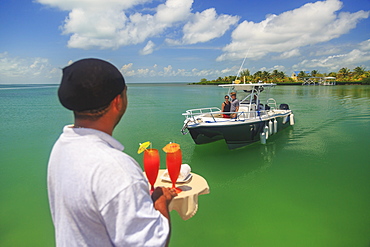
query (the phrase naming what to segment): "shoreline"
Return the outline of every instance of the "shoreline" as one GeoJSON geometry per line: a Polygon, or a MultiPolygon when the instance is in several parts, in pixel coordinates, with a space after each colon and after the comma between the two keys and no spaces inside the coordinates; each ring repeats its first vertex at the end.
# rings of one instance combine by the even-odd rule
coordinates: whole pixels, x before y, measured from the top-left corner
{"type": "MultiPolygon", "coordinates": [[[[295,86],[299,85],[306,86],[322,86],[318,84],[314,85],[302,85],[302,83],[300,82],[287,82],[285,83],[275,83],[276,85],[283,86],[295,86]]],[[[370,84],[363,83],[357,82],[336,82],[336,83],[334,86],[354,85],[359,86],[366,85],[370,85],[370,84]]],[[[229,83],[216,83],[212,82],[208,83],[204,82],[200,82],[196,83],[188,83],[188,85],[199,85],[214,86],[226,84],[231,84],[229,83]]]]}

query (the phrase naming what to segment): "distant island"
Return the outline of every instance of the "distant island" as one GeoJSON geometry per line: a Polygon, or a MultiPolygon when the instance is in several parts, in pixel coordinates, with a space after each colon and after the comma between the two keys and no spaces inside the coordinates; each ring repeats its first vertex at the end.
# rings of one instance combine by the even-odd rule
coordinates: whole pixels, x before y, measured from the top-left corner
{"type": "Polygon", "coordinates": [[[248,69],[243,70],[238,77],[234,76],[219,77],[213,80],[207,80],[206,78],[202,78],[199,82],[189,84],[204,85],[208,85],[229,84],[235,81],[242,83],[255,83],[259,82],[274,83],[281,85],[301,85],[308,78],[335,77],[337,85],[345,85],[349,84],[358,85],[370,85],[370,70],[366,70],[363,66],[359,66],[352,70],[345,68],[341,68],[338,72],[322,73],[316,70],[310,71],[295,71],[289,78],[285,73],[281,71],[275,70],[271,72],[265,71],[258,71],[252,75],[248,69]]]}

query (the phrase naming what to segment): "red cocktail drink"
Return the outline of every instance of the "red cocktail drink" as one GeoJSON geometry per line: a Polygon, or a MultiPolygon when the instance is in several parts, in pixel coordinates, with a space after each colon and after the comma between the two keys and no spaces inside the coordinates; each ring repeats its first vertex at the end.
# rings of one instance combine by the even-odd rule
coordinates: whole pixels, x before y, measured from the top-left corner
{"type": "Polygon", "coordinates": [[[143,161],[144,165],[144,169],[149,182],[151,185],[151,192],[155,191],[154,190],[154,185],[157,178],[160,164],[160,158],[159,153],[157,149],[146,149],[144,152],[144,156],[143,161]]]}
{"type": "Polygon", "coordinates": [[[181,169],[182,159],[182,154],[181,149],[176,150],[178,151],[172,152],[167,152],[166,155],[166,163],[169,175],[172,182],[172,188],[176,189],[177,194],[178,193],[182,191],[181,189],[177,188],[176,188],[175,184],[177,180],[181,169]]]}

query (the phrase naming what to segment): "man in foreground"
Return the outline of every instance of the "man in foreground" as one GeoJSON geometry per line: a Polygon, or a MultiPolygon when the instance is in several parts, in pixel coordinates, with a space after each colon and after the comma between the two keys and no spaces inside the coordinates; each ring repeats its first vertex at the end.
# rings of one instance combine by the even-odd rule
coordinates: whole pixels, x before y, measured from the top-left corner
{"type": "Polygon", "coordinates": [[[74,113],[74,125],[65,126],[61,135],[55,144],[51,153],[48,166],[48,193],[52,217],[55,228],[57,246],[163,246],[168,245],[170,230],[170,217],[168,209],[168,205],[176,194],[174,190],[167,188],[157,188],[150,197],[147,181],[139,165],[133,158],[122,152],[125,147],[112,137],[113,130],[125,112],[127,105],[127,89],[124,79],[119,71],[110,63],[96,59],[82,59],[63,69],[63,76],[58,92],[59,99],[62,105],[74,113]]]}

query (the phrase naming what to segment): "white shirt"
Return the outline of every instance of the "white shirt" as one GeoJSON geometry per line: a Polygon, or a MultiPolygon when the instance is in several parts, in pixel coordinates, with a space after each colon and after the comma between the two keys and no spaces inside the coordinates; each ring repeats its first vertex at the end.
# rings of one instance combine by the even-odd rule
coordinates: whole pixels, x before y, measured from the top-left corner
{"type": "Polygon", "coordinates": [[[62,134],[54,146],[49,160],[48,171],[48,193],[52,217],[55,228],[57,246],[97,246],[101,247],[110,246],[164,246],[169,233],[169,224],[167,219],[154,208],[153,203],[149,194],[148,183],[139,165],[133,158],[122,152],[124,148],[118,141],[106,133],[92,129],[65,126],[62,134]]]}

